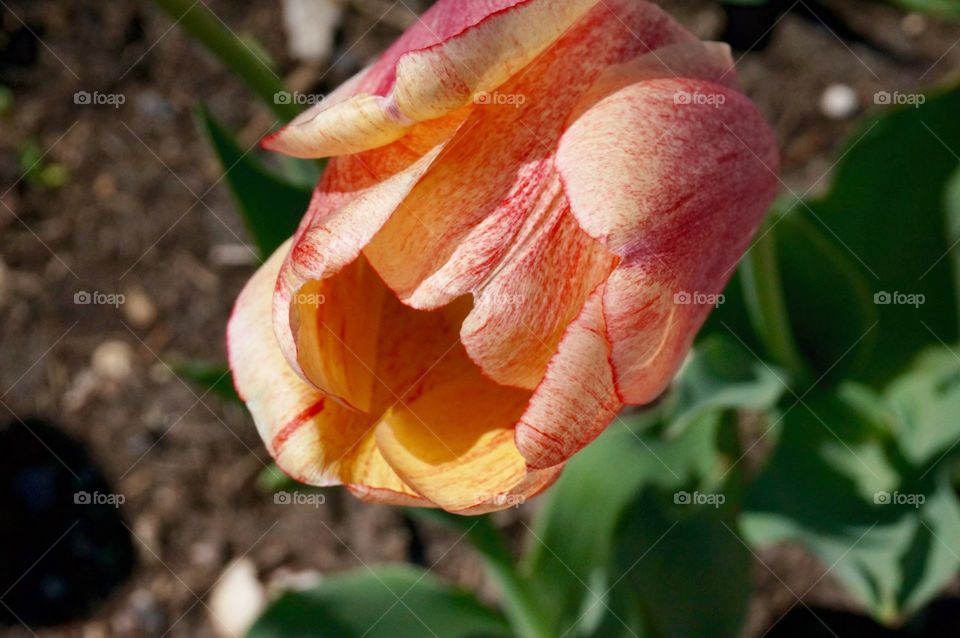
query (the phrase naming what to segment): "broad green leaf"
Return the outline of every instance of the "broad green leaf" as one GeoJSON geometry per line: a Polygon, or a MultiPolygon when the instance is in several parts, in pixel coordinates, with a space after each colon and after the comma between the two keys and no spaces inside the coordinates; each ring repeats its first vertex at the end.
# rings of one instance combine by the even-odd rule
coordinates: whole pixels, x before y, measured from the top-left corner
{"type": "MultiPolygon", "coordinates": [[[[875,344],[874,325],[878,318],[870,284],[853,257],[839,247],[821,230],[804,218],[801,204],[784,199],[777,202],[771,212],[774,218],[769,231],[775,238],[783,294],[789,317],[790,328],[797,346],[817,378],[829,371],[831,379],[840,379],[845,372],[862,368],[875,344]]],[[[717,334],[734,338],[758,356],[769,357],[751,323],[743,290],[745,275],[739,270],[724,291],[724,303],[712,313],[700,335],[701,341],[717,334]]]]}
{"type": "MultiPolygon", "coordinates": [[[[942,92],[926,94],[922,105],[896,108],[867,121],[848,143],[835,169],[829,194],[819,200],[807,202],[800,212],[855,263],[871,286],[878,312],[877,343],[870,357],[861,365],[859,378],[881,387],[903,369],[921,348],[942,341],[951,343],[957,340],[956,290],[950,260],[944,258],[950,247],[943,191],[960,164],[955,149],[960,148],[960,86],[942,92]]],[[[837,321],[832,313],[820,318],[823,325],[837,321]]]]}
{"type": "Polygon", "coordinates": [[[442,636],[446,638],[509,637],[509,629],[501,617],[483,606],[473,596],[451,589],[421,569],[402,565],[390,565],[354,571],[329,578],[313,589],[285,594],[270,606],[249,632],[246,638],[393,638],[411,636],[442,636]]]}
{"type": "Polygon", "coordinates": [[[712,335],[700,342],[678,375],[665,399],[664,411],[669,422],[669,433],[675,435],[686,428],[692,421],[707,412],[725,409],[740,409],[754,411],[763,411],[774,407],[786,389],[786,378],[783,372],[759,360],[744,348],[729,335],[718,335],[712,335]]]}
{"type": "Polygon", "coordinates": [[[960,566],[960,508],[944,473],[922,475],[905,466],[890,424],[895,416],[882,405],[884,400],[866,388],[843,385],[835,392],[812,396],[786,413],[782,439],[767,467],[747,491],[742,526],[752,544],[761,545],[790,541],[806,546],[871,613],[883,622],[892,623],[920,608],[946,586],[960,566]]]}
{"type": "Polygon", "coordinates": [[[720,453],[723,422],[717,413],[708,413],[694,421],[676,438],[664,439],[651,428],[636,433],[631,427],[637,419],[632,416],[623,417],[629,423],[615,422],[598,440],[574,457],[538,512],[530,536],[524,569],[536,588],[536,596],[553,615],[558,635],[569,630],[568,637],[590,635],[604,619],[606,606],[597,600],[612,583],[608,567],[612,555],[614,530],[623,512],[643,489],[656,489],[669,495],[683,489],[709,491],[729,466],[730,459],[720,453]]]}
{"type": "Polygon", "coordinates": [[[750,576],[753,559],[749,549],[736,530],[735,513],[727,504],[706,505],[676,504],[651,491],[646,491],[627,508],[617,536],[614,574],[617,589],[641,611],[647,623],[649,634],[661,638],[688,638],[692,636],[709,636],[713,638],[737,638],[741,635],[751,593],[750,576]]]}
{"type": "Polygon", "coordinates": [[[201,107],[196,114],[200,126],[205,131],[224,172],[225,180],[262,257],[266,258],[294,232],[307,209],[312,194],[310,188],[285,181],[268,170],[260,163],[253,150],[241,148],[229,133],[206,109],[201,107]]]}
{"type": "Polygon", "coordinates": [[[817,378],[828,373],[831,379],[842,379],[847,372],[860,369],[874,348],[877,312],[869,282],[857,266],[855,259],[831,242],[829,238],[803,217],[801,209],[780,217],[774,229],[785,297],[791,327],[798,346],[813,369],[817,378]]]}
{"type": "Polygon", "coordinates": [[[926,468],[939,461],[944,454],[955,449],[960,441],[960,360],[956,352],[943,345],[924,352],[910,369],[891,384],[886,393],[896,417],[895,432],[901,451],[909,463],[919,469],[926,468]]]}

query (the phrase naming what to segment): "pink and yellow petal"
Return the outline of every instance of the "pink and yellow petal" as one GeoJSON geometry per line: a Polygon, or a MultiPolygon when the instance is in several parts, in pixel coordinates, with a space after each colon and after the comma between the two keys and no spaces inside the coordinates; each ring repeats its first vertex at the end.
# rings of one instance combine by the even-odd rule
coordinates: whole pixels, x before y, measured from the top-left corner
{"type": "Polygon", "coordinates": [[[556,354],[549,364],[544,378],[533,394],[516,430],[516,443],[529,468],[544,469],[561,464],[597,437],[623,407],[623,400],[617,395],[609,357],[611,350],[607,337],[602,305],[604,285],[591,294],[579,316],[571,323],[561,341],[556,354]]]}
{"type": "Polygon", "coordinates": [[[666,78],[645,79],[648,72],[641,67],[636,83],[615,82],[619,88],[594,101],[572,123],[561,141],[557,162],[573,212],[583,228],[624,259],[605,288],[604,313],[612,346],[611,359],[619,392],[627,403],[640,404],[651,401],[662,391],[680,364],[686,350],[710,309],[703,304],[677,302],[687,298],[704,300],[720,294],[776,191],[777,148],[762,116],[744,95],[725,86],[701,80],[666,78]]]}
{"type": "Polygon", "coordinates": [[[373,418],[343,407],[302,380],[289,368],[273,334],[270,310],[274,286],[282,261],[289,248],[289,242],[276,251],[251,279],[238,298],[228,326],[228,353],[237,391],[246,403],[261,437],[280,468],[297,480],[314,485],[331,485],[343,483],[362,483],[377,489],[391,490],[422,502],[418,494],[403,483],[382,457],[374,444],[373,418]]]}
{"type": "Polygon", "coordinates": [[[597,0],[490,0],[466,3],[448,1],[435,4],[393,47],[387,51],[356,85],[356,94],[285,128],[264,141],[268,148],[299,157],[322,157],[354,153],[383,146],[400,138],[419,123],[438,118],[469,104],[475,94],[498,87],[538,56],[595,4],[597,0]]]}

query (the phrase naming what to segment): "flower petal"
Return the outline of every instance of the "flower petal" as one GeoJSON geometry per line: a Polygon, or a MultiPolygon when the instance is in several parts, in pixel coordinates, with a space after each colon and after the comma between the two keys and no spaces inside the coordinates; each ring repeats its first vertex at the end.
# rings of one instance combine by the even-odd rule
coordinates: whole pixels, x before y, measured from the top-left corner
{"type": "Polygon", "coordinates": [[[469,353],[487,375],[499,383],[533,390],[542,378],[547,363],[568,323],[578,314],[589,291],[611,271],[614,259],[601,245],[587,239],[566,212],[553,162],[553,151],[577,102],[609,65],[633,59],[639,54],[677,42],[692,43],[697,41],[659,9],[647,3],[610,2],[597,6],[538,59],[499,89],[497,93],[531,100],[529,104],[491,105],[475,108],[436,161],[364,250],[372,265],[405,303],[418,308],[437,308],[464,294],[473,293],[476,309],[464,324],[463,339],[469,353]]]}
{"type": "Polygon", "coordinates": [[[400,138],[417,123],[440,117],[470,103],[475,93],[493,90],[534,59],[595,4],[598,0],[488,0],[468,3],[447,0],[439,2],[390,48],[356,86],[356,94],[283,129],[264,142],[268,148],[299,157],[321,157],[354,153],[382,146],[400,138]]]}
{"type": "Polygon", "coordinates": [[[372,264],[388,284],[406,303],[419,308],[435,308],[475,289],[501,266],[507,249],[522,235],[530,216],[553,204],[554,194],[551,189],[556,174],[552,158],[567,121],[583,95],[610,65],[620,64],[655,49],[680,42],[696,42],[695,38],[653,4],[631,0],[607,0],[597,5],[538,59],[497,89],[497,94],[516,100],[512,105],[491,104],[473,109],[446,148],[443,157],[431,166],[406,200],[364,250],[372,264]]]}
{"type": "Polygon", "coordinates": [[[651,76],[650,58],[631,68],[627,64],[599,82],[595,95],[584,98],[589,105],[576,117],[561,141],[557,162],[574,214],[584,229],[624,259],[605,287],[604,308],[618,390],[627,403],[640,404],[653,400],[666,387],[710,309],[709,303],[720,294],[776,191],[778,163],[776,146],[765,120],[747,98],[727,86],[701,80],[651,76]]]}
{"type": "Polygon", "coordinates": [[[557,192],[553,207],[537,225],[531,237],[518,242],[516,253],[505,260],[506,264],[475,296],[475,307],[462,326],[461,340],[470,356],[488,376],[500,383],[533,390],[539,384],[568,324],[578,315],[591,291],[607,278],[619,259],[582,231],[571,214],[565,197],[557,192]]]}
{"type": "Polygon", "coordinates": [[[513,441],[513,429],[529,398],[529,392],[503,387],[485,378],[465,353],[458,334],[461,321],[470,308],[467,299],[433,312],[416,311],[389,297],[383,312],[377,372],[381,383],[383,412],[376,430],[377,443],[385,459],[409,485],[444,509],[455,511],[477,506],[507,492],[522,482],[526,475],[525,464],[513,441]]]}
{"type": "Polygon", "coordinates": [[[622,400],[617,396],[609,360],[610,346],[606,336],[602,304],[604,285],[592,293],[579,316],[571,323],[561,341],[557,353],[549,364],[545,377],[535,391],[516,429],[516,443],[529,468],[544,469],[562,463],[593,440],[602,432],[623,406],[622,400]]]}
{"type": "MultiPolygon", "coordinates": [[[[452,115],[448,118],[422,126],[404,138],[382,149],[332,160],[325,171],[278,278],[273,311],[277,338],[290,366],[302,377],[348,404],[362,408],[369,404],[368,380],[356,361],[348,358],[335,360],[355,369],[348,371],[322,370],[332,362],[307,362],[312,376],[301,365],[297,345],[301,337],[296,333],[300,326],[316,326],[320,321],[336,334],[367,335],[347,327],[350,320],[349,308],[360,309],[365,301],[351,298],[333,284],[323,282],[356,260],[363,247],[398,206],[422,174],[437,157],[462,118],[452,115]],[[323,308],[316,301],[329,295],[345,304],[323,308]],[[333,316],[314,316],[322,310],[333,316]]],[[[362,361],[365,344],[343,340],[344,348],[358,353],[362,361]]],[[[347,279],[362,277],[362,271],[348,273],[347,279]]]]}
{"type": "Polygon", "coordinates": [[[270,309],[275,280],[291,243],[287,242],[277,250],[248,283],[238,298],[227,329],[229,359],[237,390],[251,412],[261,437],[280,468],[299,481],[315,485],[332,485],[342,483],[362,483],[373,489],[389,491],[401,495],[407,500],[425,505],[429,504],[399,479],[376,448],[373,432],[373,418],[343,407],[300,379],[289,367],[277,344],[272,330],[270,309]]]}

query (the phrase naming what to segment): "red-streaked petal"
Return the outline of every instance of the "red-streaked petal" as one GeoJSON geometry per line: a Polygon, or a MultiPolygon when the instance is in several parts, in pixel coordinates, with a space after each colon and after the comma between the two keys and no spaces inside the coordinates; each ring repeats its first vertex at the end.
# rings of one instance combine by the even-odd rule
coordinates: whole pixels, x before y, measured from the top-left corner
{"type": "Polygon", "coordinates": [[[556,355],[550,362],[543,380],[534,392],[529,404],[516,429],[516,443],[529,468],[544,469],[562,463],[597,437],[602,432],[624,405],[615,392],[613,376],[609,361],[610,346],[606,336],[602,304],[603,290],[603,285],[592,293],[579,316],[571,323],[561,341],[556,355]]]}
{"type": "Polygon", "coordinates": [[[283,129],[264,142],[268,148],[299,157],[319,157],[348,154],[379,147],[400,138],[415,124],[440,117],[470,103],[474,94],[496,88],[538,56],[598,0],[490,0],[466,3],[446,0],[428,11],[407,34],[391,47],[358,84],[355,95],[283,129]]]}
{"type": "Polygon", "coordinates": [[[403,204],[364,250],[385,281],[406,303],[419,308],[436,308],[463,294],[476,291],[503,263],[507,249],[523,235],[530,218],[551,205],[555,194],[549,190],[556,176],[552,157],[564,129],[579,100],[609,66],[629,61],[646,52],[680,42],[696,42],[695,38],[653,4],[629,0],[607,0],[595,7],[538,59],[497,90],[497,94],[526,100],[523,104],[475,106],[442,155],[424,175],[403,204]]]}
{"type": "Polygon", "coordinates": [[[564,469],[564,465],[560,465],[541,470],[528,470],[526,476],[517,486],[506,492],[498,494],[478,505],[455,512],[462,515],[479,515],[522,505],[532,498],[536,497],[548,488],[557,480],[564,469]]]}
{"type": "Polygon", "coordinates": [[[590,292],[606,279],[619,259],[582,231],[570,213],[565,197],[558,192],[552,209],[537,223],[531,237],[519,241],[514,254],[505,260],[506,264],[475,297],[475,307],[462,326],[461,340],[470,356],[488,376],[502,384],[531,389],[539,384],[567,326],[580,312],[590,292]]]}
{"type": "Polygon", "coordinates": [[[601,80],[600,86],[562,138],[557,161],[574,214],[584,229],[624,258],[605,288],[604,310],[618,390],[627,403],[641,404],[652,400],[667,386],[710,308],[708,302],[720,294],[776,191],[778,162],[775,142],[763,117],[746,97],[729,87],[701,80],[666,77],[650,79],[649,69],[639,64],[636,84],[623,81],[624,68],[601,80]]]}
{"type": "MultiPolygon", "coordinates": [[[[440,153],[453,131],[459,126],[461,118],[455,114],[421,127],[402,139],[382,149],[336,159],[330,162],[316,191],[306,216],[295,236],[293,245],[278,278],[273,310],[275,331],[282,350],[292,368],[305,379],[309,379],[321,389],[354,406],[361,406],[367,403],[362,371],[346,374],[354,381],[333,382],[336,376],[323,373],[307,376],[298,357],[296,330],[299,326],[315,324],[319,319],[311,316],[318,309],[311,301],[328,294],[343,298],[336,290],[326,291],[322,282],[356,260],[363,247],[402,201],[418,179],[440,153]],[[310,290],[303,290],[309,282],[315,282],[310,290]],[[298,299],[309,303],[298,304],[298,299]]],[[[338,320],[321,318],[336,333],[346,332],[347,315],[341,312],[338,320]]],[[[362,357],[363,345],[345,341],[345,348],[355,350],[362,357]]]]}
{"type": "Polygon", "coordinates": [[[437,311],[418,311],[403,305],[394,298],[388,297],[382,314],[377,373],[381,390],[377,413],[382,413],[376,432],[377,443],[385,459],[418,492],[445,509],[453,511],[474,507],[514,488],[526,477],[525,464],[513,441],[513,429],[531,393],[497,385],[485,377],[467,356],[459,339],[460,323],[470,307],[466,299],[437,311]]]}
{"type": "Polygon", "coordinates": [[[288,241],[275,252],[250,280],[238,298],[227,329],[229,360],[237,389],[253,416],[259,433],[280,468],[299,481],[315,485],[331,485],[343,483],[362,483],[373,489],[390,491],[402,495],[411,502],[426,505],[426,501],[402,482],[383,459],[375,445],[373,431],[374,418],[345,408],[300,379],[289,367],[275,340],[271,324],[270,309],[274,285],[283,259],[289,249],[288,241]]]}

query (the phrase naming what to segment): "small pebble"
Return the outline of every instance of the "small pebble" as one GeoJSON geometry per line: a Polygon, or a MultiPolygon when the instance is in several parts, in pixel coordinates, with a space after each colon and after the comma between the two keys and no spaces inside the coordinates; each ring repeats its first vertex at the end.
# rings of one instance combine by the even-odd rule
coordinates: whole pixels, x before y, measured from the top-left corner
{"type": "Polygon", "coordinates": [[[847,84],[835,83],[827,87],[821,96],[820,103],[821,112],[829,118],[839,120],[847,119],[854,115],[859,109],[859,98],[855,90],[847,84]]]}
{"type": "Polygon", "coordinates": [[[320,62],[328,58],[333,47],[336,32],[342,13],[342,6],[334,0],[284,0],[283,7],[284,24],[288,39],[287,48],[293,58],[307,62],[320,62]]]}
{"type": "Polygon", "coordinates": [[[909,13],[901,19],[901,28],[905,34],[911,37],[919,37],[926,31],[927,25],[927,20],[922,14],[916,13],[909,13]]]}
{"type": "Polygon", "coordinates": [[[217,634],[223,638],[232,638],[245,635],[256,620],[265,606],[266,598],[264,588],[258,579],[256,569],[252,561],[246,558],[242,558],[227,567],[210,596],[209,607],[212,623],[217,634]]]}
{"type": "Polygon", "coordinates": [[[150,325],[155,320],[157,312],[154,303],[144,290],[138,287],[134,287],[125,292],[125,301],[122,307],[123,314],[127,320],[135,326],[142,328],[150,325]]]}
{"type": "Polygon", "coordinates": [[[102,379],[120,382],[126,380],[132,375],[134,354],[132,347],[126,341],[116,340],[111,340],[102,343],[94,350],[91,361],[92,370],[102,379]]]}
{"type": "Polygon", "coordinates": [[[209,259],[212,264],[218,266],[245,266],[258,264],[257,256],[255,252],[251,247],[240,244],[220,244],[212,246],[209,252],[209,259]]]}

